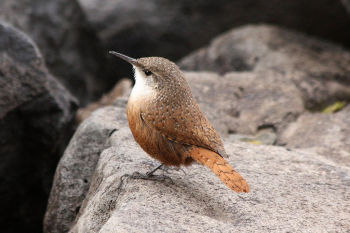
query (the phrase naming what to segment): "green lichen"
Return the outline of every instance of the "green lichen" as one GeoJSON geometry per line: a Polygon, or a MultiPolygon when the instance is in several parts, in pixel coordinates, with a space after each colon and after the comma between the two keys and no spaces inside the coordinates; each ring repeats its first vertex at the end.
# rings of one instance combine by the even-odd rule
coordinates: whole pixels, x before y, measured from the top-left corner
{"type": "Polygon", "coordinates": [[[347,103],[344,101],[338,101],[334,103],[333,104],[328,106],[322,110],[322,113],[327,114],[335,113],[335,112],[339,111],[345,107],[347,103]]]}

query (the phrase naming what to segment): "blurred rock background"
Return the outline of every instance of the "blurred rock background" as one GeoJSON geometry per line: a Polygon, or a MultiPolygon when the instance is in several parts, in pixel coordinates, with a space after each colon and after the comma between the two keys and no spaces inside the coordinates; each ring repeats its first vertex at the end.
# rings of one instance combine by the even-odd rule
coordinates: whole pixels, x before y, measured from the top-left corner
{"type": "MultiPolygon", "coordinates": [[[[349,185],[350,143],[349,139],[350,63],[350,4],[348,0],[336,0],[304,1],[298,0],[276,1],[249,0],[245,1],[231,0],[172,1],[164,0],[0,0],[0,157],[2,161],[0,167],[0,222],[2,232],[42,232],[46,207],[45,232],[67,232],[75,220],[74,231],[83,232],[84,221],[92,222],[93,227],[88,230],[112,227],[96,221],[86,214],[95,211],[90,207],[100,203],[87,192],[91,186],[96,190],[100,173],[94,174],[101,152],[112,146],[106,143],[109,130],[125,126],[124,111],[126,98],[130,90],[132,73],[129,65],[107,55],[108,50],[115,50],[134,57],[151,56],[162,56],[177,62],[182,69],[189,71],[186,75],[202,108],[229,144],[238,141],[251,142],[242,146],[249,148],[254,144],[265,144],[302,149],[304,153],[311,153],[310,164],[324,164],[320,168],[304,167],[302,171],[313,170],[317,181],[318,171],[332,165],[331,172],[336,172],[345,182],[335,185],[345,194],[336,198],[333,203],[344,203],[343,210],[333,205],[332,210],[341,213],[349,206],[349,185]],[[103,117],[90,119],[90,125],[82,124],[65,152],[67,145],[77,126],[97,108],[113,104],[115,109],[107,111],[103,117]],[[47,205],[55,170],[58,166],[48,206],[47,205]],[[328,161],[319,162],[319,155],[328,161]],[[119,123],[113,124],[113,119],[120,119],[119,123]],[[124,97],[115,103],[119,96],[124,97]]],[[[115,137],[131,145],[130,135],[124,130],[115,137]]],[[[268,152],[276,150],[271,147],[262,152],[263,158],[270,159],[268,152]]],[[[271,188],[279,187],[284,182],[282,178],[271,184],[271,188]]],[[[277,168],[281,161],[277,158],[269,165],[277,168]]],[[[96,218],[117,215],[112,208],[108,214],[96,218]]],[[[256,174],[252,168],[247,173],[256,178],[256,174]]],[[[235,153],[235,147],[230,145],[228,151],[235,153]]],[[[301,155],[294,152],[285,156],[290,157],[301,155]]],[[[247,159],[254,160],[251,152],[247,159]]],[[[271,177],[260,176],[267,181],[271,177]]],[[[341,227],[350,225],[345,221],[341,227]]],[[[130,231],[138,229],[136,224],[130,231]]],[[[325,202],[320,196],[319,203],[325,202]]],[[[111,187],[118,184],[110,182],[111,187]]]]}

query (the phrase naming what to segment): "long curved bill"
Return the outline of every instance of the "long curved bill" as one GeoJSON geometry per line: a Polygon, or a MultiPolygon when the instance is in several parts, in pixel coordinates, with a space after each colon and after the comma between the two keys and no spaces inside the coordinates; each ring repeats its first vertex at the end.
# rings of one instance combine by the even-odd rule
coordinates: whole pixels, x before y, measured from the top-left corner
{"type": "Polygon", "coordinates": [[[111,54],[133,65],[135,65],[137,61],[136,59],[135,59],[120,53],[113,51],[109,51],[109,54],[111,54]]]}

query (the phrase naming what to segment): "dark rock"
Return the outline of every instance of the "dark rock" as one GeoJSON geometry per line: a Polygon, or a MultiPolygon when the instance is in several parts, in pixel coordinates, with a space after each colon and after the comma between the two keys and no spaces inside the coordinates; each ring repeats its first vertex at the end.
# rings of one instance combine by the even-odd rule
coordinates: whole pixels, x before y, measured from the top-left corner
{"type": "Polygon", "coordinates": [[[350,0],[341,0],[341,1],[347,10],[350,15],[350,0]]]}
{"type": "Polygon", "coordinates": [[[106,76],[103,72],[101,65],[105,63],[105,56],[100,54],[105,52],[98,46],[99,42],[94,33],[89,27],[82,11],[76,0],[0,0],[0,18],[8,22],[27,33],[36,43],[43,54],[48,68],[75,96],[79,98],[80,102],[84,104],[106,89],[106,76]]]}
{"type": "Polygon", "coordinates": [[[110,92],[106,94],[99,100],[88,105],[88,106],[79,109],[76,116],[76,120],[78,124],[85,120],[87,118],[91,115],[93,111],[97,110],[97,109],[105,106],[112,105],[116,100],[118,98],[122,96],[127,96],[130,94],[131,90],[132,83],[130,79],[123,79],[118,82],[110,92]]]}
{"type": "Polygon", "coordinates": [[[63,147],[72,133],[72,126],[77,105],[76,100],[50,75],[45,66],[44,61],[37,48],[27,36],[8,25],[0,22],[0,155],[1,159],[0,174],[0,201],[1,207],[0,214],[1,218],[0,223],[3,232],[40,232],[42,228],[42,218],[45,211],[46,201],[50,190],[53,174],[63,147]]]}
{"type": "MultiPolygon", "coordinates": [[[[176,1],[166,0],[150,0],[146,1],[130,0],[126,1],[106,0],[79,0],[90,22],[107,48],[122,52],[134,57],[149,56],[161,56],[176,60],[186,55],[193,50],[205,45],[215,36],[225,31],[238,26],[255,23],[269,23],[296,30],[330,40],[350,47],[350,18],[340,0],[331,1],[325,0],[311,0],[307,1],[297,0],[287,0],[283,1],[277,0],[268,1],[260,0],[248,0],[244,1],[220,0],[192,1],[180,0],[176,1]]],[[[129,73],[125,65],[123,76],[129,73]]],[[[125,64],[120,62],[120,67],[125,64]]]]}
{"type": "Polygon", "coordinates": [[[107,107],[97,111],[81,124],[75,134],[67,148],[57,168],[53,186],[50,196],[44,222],[44,232],[56,233],[68,232],[72,223],[77,215],[88,190],[91,184],[91,178],[93,174],[101,152],[106,148],[111,147],[107,140],[113,129],[118,130],[123,126],[127,125],[125,110],[126,100],[117,100],[122,102],[123,107],[107,107]]]}

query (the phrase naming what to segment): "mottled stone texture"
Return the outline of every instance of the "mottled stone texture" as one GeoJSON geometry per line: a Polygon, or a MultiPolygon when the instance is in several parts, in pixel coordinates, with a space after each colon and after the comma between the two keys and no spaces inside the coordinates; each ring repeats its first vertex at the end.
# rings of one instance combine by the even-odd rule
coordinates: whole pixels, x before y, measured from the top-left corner
{"type": "Polygon", "coordinates": [[[1,160],[0,171],[0,224],[3,232],[40,232],[42,220],[46,204],[43,200],[47,199],[50,189],[54,170],[60,155],[72,132],[72,124],[77,106],[76,101],[59,82],[55,80],[47,70],[42,57],[37,48],[27,36],[8,25],[0,22],[0,156],[1,160]]]}
{"type": "MultiPolygon", "coordinates": [[[[44,222],[44,232],[67,232],[77,213],[78,213],[82,203],[91,184],[91,178],[93,174],[101,152],[106,148],[110,147],[108,138],[113,129],[118,129],[127,125],[125,112],[125,108],[115,108],[107,107],[103,112],[98,111],[80,125],[65,152],[57,168],[54,183],[51,192],[47,210],[44,222]]],[[[126,101],[119,100],[124,106],[126,101]]]]}
{"type": "MultiPolygon", "coordinates": [[[[343,50],[343,48],[304,35],[299,33],[281,29],[276,27],[264,25],[258,26],[246,26],[234,29],[214,39],[209,46],[200,49],[182,59],[179,63],[180,67],[185,70],[206,71],[213,71],[223,74],[230,71],[251,72],[274,71],[286,76],[286,82],[292,82],[301,93],[306,108],[310,110],[319,110],[338,99],[348,98],[348,93],[350,85],[350,53],[343,50]]],[[[265,75],[261,75],[263,80],[267,79],[265,75]]]]}
{"type": "Polygon", "coordinates": [[[347,108],[333,114],[311,113],[306,113],[299,117],[295,122],[291,123],[281,135],[280,142],[290,148],[306,148],[310,151],[316,152],[325,156],[329,159],[333,160],[339,164],[343,165],[350,166],[350,106],[345,107],[347,108]]]}
{"type": "MultiPolygon", "coordinates": [[[[78,192],[81,204],[71,200],[70,204],[76,203],[80,207],[78,216],[69,232],[224,232],[299,231],[303,232],[316,231],[342,231],[350,227],[350,214],[348,210],[350,203],[350,169],[336,164],[314,153],[287,150],[281,147],[271,146],[259,146],[225,141],[225,146],[230,157],[228,161],[236,167],[239,172],[246,177],[251,187],[251,192],[247,194],[238,194],[231,191],[208,169],[202,166],[196,165],[177,170],[160,171],[156,174],[171,177],[158,180],[144,180],[128,178],[122,176],[136,171],[145,173],[158,164],[150,159],[135,142],[128,127],[121,125],[126,119],[113,119],[114,114],[118,114],[119,107],[110,107],[97,111],[86,123],[101,127],[99,131],[109,131],[113,125],[118,129],[110,138],[105,140],[109,148],[104,149],[100,156],[91,157],[94,161],[91,167],[84,166],[90,177],[86,177],[87,173],[77,171],[72,175],[73,170],[65,170],[65,181],[55,182],[62,195],[68,195],[72,200],[78,192]],[[82,194],[84,184],[89,191],[82,194]],[[88,179],[88,185],[83,183],[83,179],[88,179]],[[64,189],[69,180],[71,185],[64,189]]],[[[72,142],[74,146],[79,138],[89,137],[91,141],[100,140],[101,135],[94,134],[83,124],[72,142]]],[[[70,146],[68,159],[82,164],[81,150],[75,150],[70,146]],[[73,152],[78,152],[79,156],[74,156],[73,152]]],[[[48,213],[58,213],[61,221],[67,216],[67,212],[60,213],[54,208],[48,213]]],[[[63,232],[62,228],[54,228],[50,232],[63,232]]],[[[70,222],[74,219],[71,214],[70,222]]],[[[61,166],[67,163],[62,161],[61,166]]],[[[90,146],[85,143],[80,145],[90,146]]],[[[62,174],[62,169],[57,175],[62,174]]]]}
{"type": "Polygon", "coordinates": [[[349,116],[347,108],[338,113],[328,115],[321,113],[323,109],[337,101],[350,102],[350,53],[340,47],[294,32],[270,26],[262,25],[258,26],[246,26],[232,30],[214,39],[209,46],[194,52],[179,62],[180,67],[186,70],[192,70],[187,76],[193,88],[194,95],[202,102],[206,103],[201,106],[216,123],[216,127],[224,133],[235,133],[253,135],[267,128],[273,129],[277,136],[277,144],[300,148],[309,148],[341,164],[350,162],[347,120],[349,116]],[[222,74],[209,73],[204,71],[218,72],[222,74]],[[216,112],[210,111],[215,106],[216,112]],[[217,95],[218,91],[225,95],[217,95]]]}
{"type": "Polygon", "coordinates": [[[27,33],[36,43],[44,56],[46,64],[50,71],[54,75],[80,100],[83,105],[106,89],[106,85],[111,84],[106,81],[107,77],[102,67],[105,62],[105,55],[108,53],[99,47],[99,42],[86,20],[84,14],[76,0],[0,0],[0,19],[4,20],[27,33]]]}

